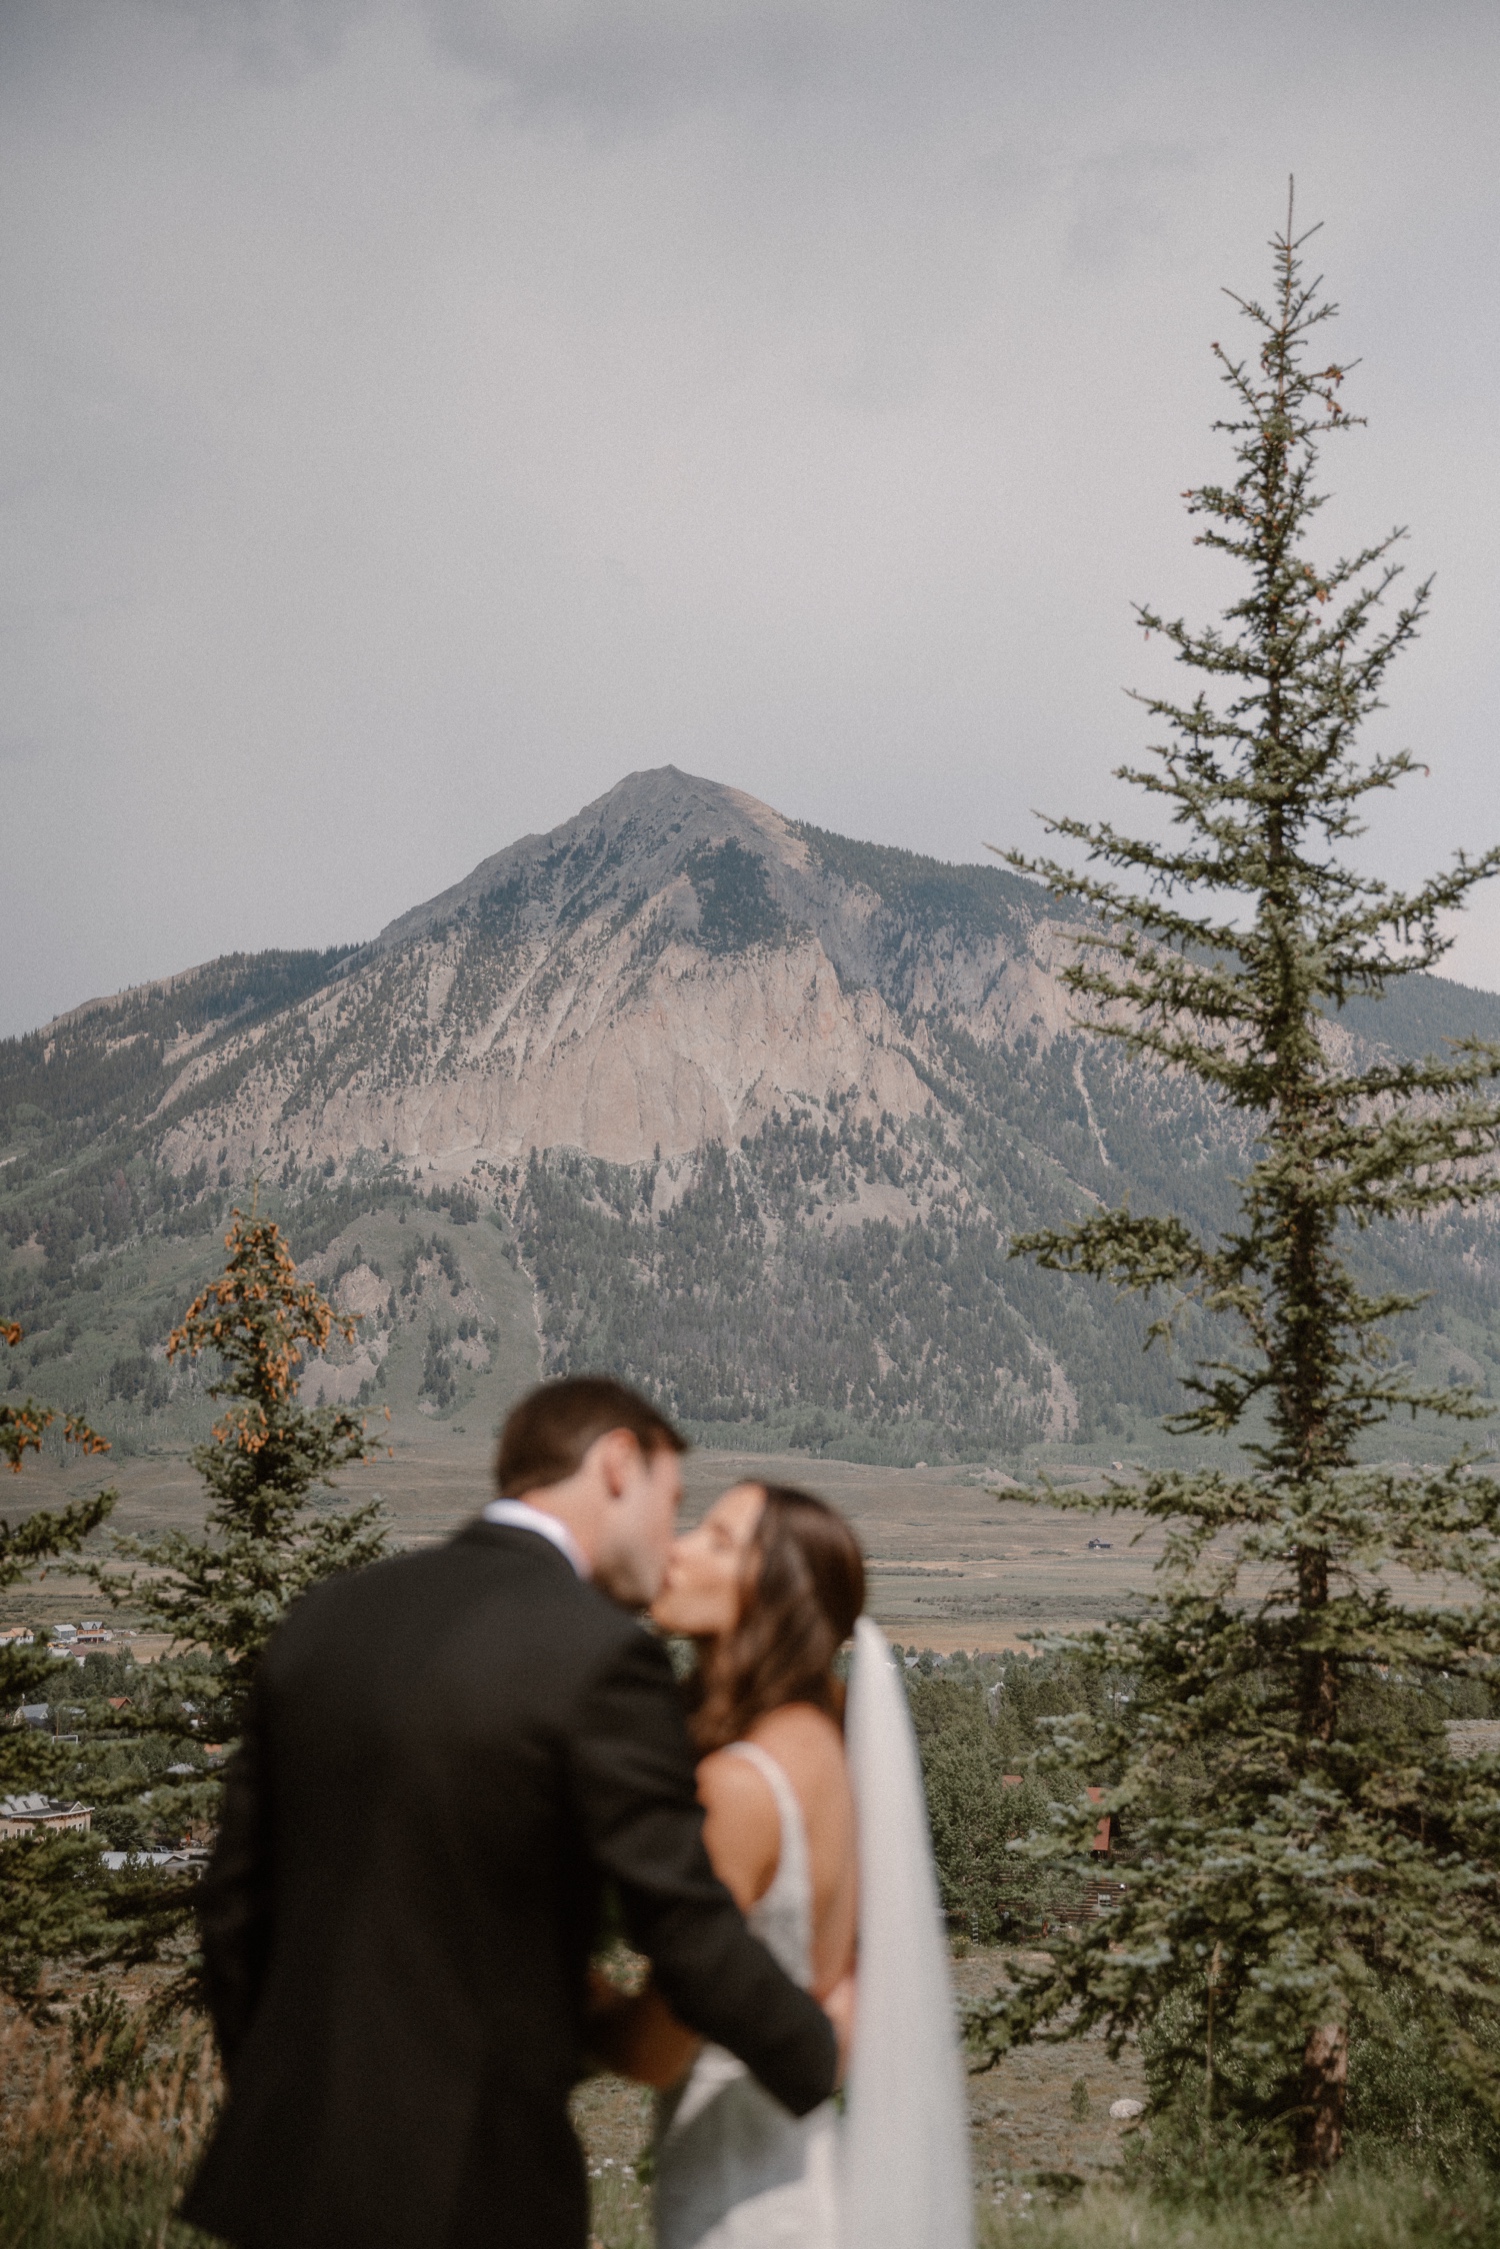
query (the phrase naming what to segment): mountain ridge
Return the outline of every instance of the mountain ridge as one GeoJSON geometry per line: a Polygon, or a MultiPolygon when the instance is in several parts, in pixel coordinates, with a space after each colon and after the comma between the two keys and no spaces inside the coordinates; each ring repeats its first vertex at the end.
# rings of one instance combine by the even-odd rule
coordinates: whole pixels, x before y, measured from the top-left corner
{"type": "MultiPolygon", "coordinates": [[[[151,1435],[191,1402],[151,1358],[150,1312],[135,1312],[132,1350],[109,1304],[126,1270],[166,1274],[253,1180],[304,1253],[343,1270],[368,1329],[340,1384],[402,1396],[432,1421],[478,1408],[486,1351],[477,1334],[504,1295],[547,1369],[606,1364],[651,1389],[710,1441],[770,1440],[885,1457],[1012,1455],[1038,1443],[1136,1440],[1175,1392],[1166,1355],[1146,1353],[1142,1309],[1007,1259],[1010,1234],[1125,1197],[1211,1228],[1227,1222],[1247,1128],[1190,1084],[1147,1071],[1076,1021],[1060,976],[1078,940],[1066,901],[998,866],[948,864],[791,822],[750,795],[666,766],[631,775],[548,833],[519,838],[358,946],[228,957],[73,1011],[0,1049],[0,1294],[44,1321],[34,1346],[73,1370],[90,1410],[151,1435]],[[381,1225],[391,1253],[418,1198],[437,1243],[385,1302],[373,1267],[347,1279],[381,1225]],[[505,1255],[479,1258],[471,1226],[484,1219],[505,1255]]],[[[1412,1361],[1489,1382],[1500,1369],[1500,1263],[1490,1220],[1378,1234],[1359,1252],[1386,1283],[1434,1287],[1412,1361]]],[[[1465,1028],[1500,1037],[1500,999],[1423,978],[1392,1003],[1349,1010],[1330,1036],[1409,1051],[1465,1028]]]]}
{"type": "MultiPolygon", "coordinates": [[[[531,1146],[573,1145],[613,1162],[642,1162],[660,1146],[673,1156],[760,1123],[779,1102],[854,1088],[873,1110],[908,1116],[925,1100],[896,1012],[944,1003],[982,1007],[1008,978],[1039,1023],[1061,1020],[1054,975],[1022,945],[1014,877],[977,867],[991,891],[989,915],[919,960],[892,937],[886,905],[865,883],[819,857],[820,846],[755,798],[667,767],[628,777],[569,821],[487,858],[461,882],[397,919],[340,967],[336,989],[303,1002],[304,1047],[278,1067],[271,1055],[244,1073],[250,1082],[234,1104],[191,1104],[165,1145],[166,1161],[184,1172],[215,1143],[236,1172],[255,1159],[347,1162],[377,1146],[452,1180],[482,1163],[511,1164],[531,1146]],[[308,1119],[309,1062],[327,1092],[315,1120],[308,1119]]],[[[226,1055],[188,1056],[163,1105],[177,1108],[226,1055]]],[[[1043,950],[1057,948],[1039,887],[1034,912],[1043,950]]]]}

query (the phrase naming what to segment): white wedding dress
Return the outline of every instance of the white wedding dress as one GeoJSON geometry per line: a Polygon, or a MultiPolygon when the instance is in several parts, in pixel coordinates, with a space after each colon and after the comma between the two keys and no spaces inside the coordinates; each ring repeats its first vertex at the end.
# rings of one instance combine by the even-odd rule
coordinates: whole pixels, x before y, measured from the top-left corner
{"type": "MultiPolygon", "coordinates": [[[[918,1757],[902,1682],[879,1627],[859,1619],[844,1736],[857,1814],[860,1881],[857,2017],[843,2118],[832,2101],[797,2121],[725,2050],[706,2045],[683,2083],[661,2105],[656,2146],[656,2218],[659,2249],[971,2249],[973,2230],[966,2103],[918,1757]]],[[[812,1895],[806,1832],[800,1805],[784,1772],[757,1743],[731,1745],[763,1773],[778,1805],[781,1851],[771,1886],[748,1917],[780,1965],[806,1989],[811,1981],[812,1895]]]]}
{"type": "MultiPolygon", "coordinates": [[[[681,2086],[663,2098],[658,2124],[655,2197],[659,2249],[837,2249],[836,2172],[836,2112],[832,2101],[796,2120],[724,2048],[706,2044],[681,2086]]],[[[753,1762],[771,1788],[780,1819],[780,1854],[772,1883],[747,1916],[751,1927],[787,1973],[806,1989],[811,1982],[812,1890],[806,1831],[800,1804],[784,1771],[760,1745],[746,1741],[729,1744],[730,1752],[753,1762]]]]}

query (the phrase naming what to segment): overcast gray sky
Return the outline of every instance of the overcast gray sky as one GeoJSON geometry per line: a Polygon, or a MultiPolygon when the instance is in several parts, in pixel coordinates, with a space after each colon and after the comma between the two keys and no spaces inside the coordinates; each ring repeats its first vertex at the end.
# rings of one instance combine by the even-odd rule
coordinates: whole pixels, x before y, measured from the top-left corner
{"type": "MultiPolygon", "coordinates": [[[[1495,736],[1500,695],[1500,12],[1487,0],[1067,5],[1055,0],[8,0],[0,8],[0,802],[0,1033],[102,992],[230,950],[360,939],[519,834],[555,824],[632,768],[676,761],[829,827],[960,858],[1030,836],[1029,809],[1121,811],[1106,772],[1145,737],[1123,689],[1172,677],[1131,621],[1133,599],[1209,613],[1229,584],[1191,545],[1180,490],[1225,465],[1210,345],[1234,329],[1221,285],[1261,289],[1290,171],[1342,314],[1338,347],[1371,428],[1330,451],[1329,544],[1407,522],[1412,571],[1438,574],[1431,627],[1393,676],[1387,731],[1432,765],[1369,839],[1372,863],[1405,878],[1500,832],[1495,736]]],[[[1471,911],[1451,972],[1500,988],[1500,898],[1471,911]]]]}

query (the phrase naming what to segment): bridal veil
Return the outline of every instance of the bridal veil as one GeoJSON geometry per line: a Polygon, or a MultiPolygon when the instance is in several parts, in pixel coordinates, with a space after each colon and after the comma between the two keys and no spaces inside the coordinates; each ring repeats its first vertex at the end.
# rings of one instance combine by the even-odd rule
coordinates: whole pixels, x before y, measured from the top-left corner
{"type": "Polygon", "coordinates": [[[857,2017],[848,2080],[841,2162],[840,2249],[971,2249],[973,2220],[965,2089],[918,1755],[902,1679],[885,1636],[869,1617],[857,1622],[846,1722],[846,1746],[857,1809],[860,1889],[857,2017]]]}

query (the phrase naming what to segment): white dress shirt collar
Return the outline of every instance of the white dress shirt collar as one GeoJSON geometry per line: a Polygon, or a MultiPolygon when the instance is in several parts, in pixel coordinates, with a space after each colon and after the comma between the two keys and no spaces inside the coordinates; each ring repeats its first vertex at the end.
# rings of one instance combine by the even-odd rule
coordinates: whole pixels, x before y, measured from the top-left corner
{"type": "Polygon", "coordinates": [[[558,1517],[521,1499],[500,1498],[488,1504],[483,1511],[484,1521],[502,1526],[534,1532],[549,1540],[566,1558],[578,1576],[587,1582],[592,1573],[587,1559],[573,1534],[558,1517]]]}

